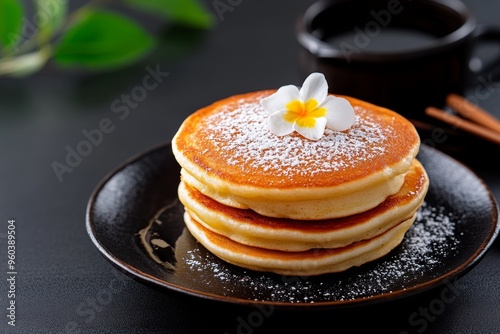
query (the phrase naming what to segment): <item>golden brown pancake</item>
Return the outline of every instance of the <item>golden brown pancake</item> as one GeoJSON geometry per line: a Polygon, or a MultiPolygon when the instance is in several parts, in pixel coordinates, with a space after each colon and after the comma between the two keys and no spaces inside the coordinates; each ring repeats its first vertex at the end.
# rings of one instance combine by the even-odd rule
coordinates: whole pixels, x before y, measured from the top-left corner
{"type": "Polygon", "coordinates": [[[249,208],[265,216],[280,217],[308,220],[333,218],[352,215],[373,208],[398,191],[403,183],[404,177],[417,153],[420,142],[417,132],[410,122],[395,112],[349,97],[344,97],[353,105],[357,120],[350,129],[341,132],[326,129],[324,136],[317,141],[307,140],[296,133],[280,137],[273,134],[266,127],[267,113],[260,105],[260,100],[276,91],[268,90],[229,97],[197,111],[186,119],[174,137],[172,143],[173,152],[182,169],[183,181],[222,204],[244,209],[249,208]]]}
{"type": "Polygon", "coordinates": [[[217,192],[209,186],[198,181],[183,169],[181,169],[181,177],[183,182],[196,189],[215,200],[228,206],[244,209],[250,208],[256,212],[269,217],[281,217],[306,220],[317,220],[331,218],[342,217],[361,212],[372,208],[377,205],[387,197],[399,190],[404,182],[405,174],[400,174],[389,180],[368,187],[362,192],[354,192],[342,195],[320,198],[296,200],[270,200],[266,198],[247,198],[226,193],[217,192]]]}
{"type": "Polygon", "coordinates": [[[315,275],[342,271],[380,258],[400,244],[406,232],[411,226],[428,190],[429,182],[425,169],[416,158],[420,144],[418,133],[409,121],[395,112],[351,97],[343,96],[353,105],[356,121],[352,127],[344,131],[327,130],[318,141],[309,140],[296,133],[283,136],[273,135],[266,126],[268,114],[261,106],[260,100],[276,91],[268,90],[229,97],[197,111],[185,120],[172,140],[172,150],[181,167],[181,180],[178,190],[179,198],[185,208],[184,220],[190,233],[213,254],[228,262],[244,268],[290,275],[315,275]]]}
{"type": "Polygon", "coordinates": [[[209,230],[242,244],[263,248],[287,251],[302,251],[314,248],[334,248],[343,247],[352,243],[372,238],[386,231],[403,221],[412,217],[421,205],[427,192],[429,181],[423,166],[415,159],[410,170],[406,175],[405,181],[399,192],[387,198],[383,203],[372,209],[355,215],[333,219],[312,221],[265,217],[249,209],[238,209],[221,204],[182,182],[179,186],[179,198],[192,218],[209,230]]]}
{"type": "Polygon", "coordinates": [[[248,269],[259,271],[273,272],[279,274],[309,276],[344,271],[348,269],[380,258],[400,244],[406,232],[414,222],[416,215],[373,238],[355,243],[339,248],[329,248],[313,249],[301,252],[287,252],[244,245],[211,231],[192,218],[189,214],[185,213],[185,219],[186,226],[192,235],[206,248],[216,256],[229,263],[248,269]]]}

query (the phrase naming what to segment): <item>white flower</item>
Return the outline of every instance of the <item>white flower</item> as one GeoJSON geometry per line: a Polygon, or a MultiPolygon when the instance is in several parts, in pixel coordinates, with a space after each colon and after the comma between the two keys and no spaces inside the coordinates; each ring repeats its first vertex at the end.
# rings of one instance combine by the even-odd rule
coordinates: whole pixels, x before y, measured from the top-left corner
{"type": "Polygon", "coordinates": [[[291,85],[283,86],[275,93],[261,100],[261,106],[269,113],[268,122],[268,128],[275,134],[279,136],[287,135],[295,131],[307,138],[313,140],[318,140],[323,136],[325,127],[338,131],[343,131],[348,129],[355,123],[355,116],[353,108],[346,99],[328,95],[328,85],[323,74],[319,73],[312,73],[307,77],[299,91],[298,87],[291,85]]]}

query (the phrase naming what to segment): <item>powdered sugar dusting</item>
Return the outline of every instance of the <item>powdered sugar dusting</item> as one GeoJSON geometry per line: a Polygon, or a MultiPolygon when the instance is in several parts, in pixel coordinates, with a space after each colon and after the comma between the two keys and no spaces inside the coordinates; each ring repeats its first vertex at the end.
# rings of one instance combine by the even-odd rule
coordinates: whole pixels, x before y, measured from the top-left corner
{"type": "MultiPolygon", "coordinates": [[[[272,297],[273,301],[293,303],[309,303],[333,300],[349,300],[369,297],[375,294],[391,292],[398,285],[402,284],[411,287],[415,279],[428,274],[444,257],[452,255],[458,245],[458,241],[455,235],[455,225],[458,219],[450,214],[446,214],[443,208],[436,208],[424,204],[419,211],[417,221],[407,233],[403,242],[397,250],[381,260],[358,268],[353,268],[350,272],[312,277],[288,277],[269,275],[256,275],[249,271],[235,271],[232,267],[225,265],[214,259],[210,261],[198,258],[199,254],[195,251],[188,255],[188,261],[193,269],[211,272],[215,278],[227,283],[237,281],[247,289],[251,291],[255,300],[272,297]]],[[[228,294],[235,288],[228,284],[228,294]]],[[[241,290],[241,285],[236,288],[241,290]]]]}
{"type": "MultiPolygon", "coordinates": [[[[461,222],[460,217],[448,212],[442,207],[437,207],[424,203],[419,210],[416,221],[406,234],[402,244],[381,259],[341,273],[311,277],[291,276],[284,276],[247,270],[230,265],[219,259],[204,248],[185,230],[176,242],[175,256],[177,260],[173,274],[185,284],[189,284],[216,294],[262,301],[293,303],[307,303],[356,300],[410,288],[439,271],[446,259],[454,257],[460,247],[460,238],[455,227],[461,222]]],[[[155,226],[161,231],[167,224],[155,226]]],[[[162,221],[162,214],[158,219],[162,221]]]]}
{"type": "Polygon", "coordinates": [[[299,174],[311,176],[317,173],[336,171],[368,161],[376,159],[387,151],[387,142],[394,130],[390,125],[381,127],[379,122],[362,108],[354,107],[357,119],[354,125],[348,130],[342,132],[326,129],[323,137],[317,141],[311,141],[295,133],[290,135],[282,136],[275,136],[266,126],[268,113],[257,102],[241,99],[236,104],[222,105],[218,111],[205,118],[200,138],[210,141],[216,154],[230,166],[239,166],[242,170],[259,168],[278,176],[286,176],[299,174]]]}

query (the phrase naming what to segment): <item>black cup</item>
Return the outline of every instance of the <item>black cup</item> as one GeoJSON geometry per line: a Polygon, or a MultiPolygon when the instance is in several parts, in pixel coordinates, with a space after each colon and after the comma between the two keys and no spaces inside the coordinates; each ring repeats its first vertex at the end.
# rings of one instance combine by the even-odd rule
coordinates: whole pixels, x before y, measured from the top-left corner
{"type": "Polygon", "coordinates": [[[301,72],[304,77],[313,72],[321,72],[326,76],[331,93],[352,96],[393,110],[413,119],[425,119],[425,108],[429,106],[444,107],[446,96],[450,93],[464,94],[472,79],[480,74],[471,71],[469,65],[474,48],[480,40],[500,40],[500,28],[480,26],[463,3],[456,0],[323,0],[314,4],[299,18],[297,26],[297,38],[301,46],[300,61],[301,72]],[[377,41],[382,36],[390,41],[384,46],[377,41]],[[394,35],[385,37],[389,31],[394,35]],[[342,35],[344,39],[337,39],[342,35]]]}

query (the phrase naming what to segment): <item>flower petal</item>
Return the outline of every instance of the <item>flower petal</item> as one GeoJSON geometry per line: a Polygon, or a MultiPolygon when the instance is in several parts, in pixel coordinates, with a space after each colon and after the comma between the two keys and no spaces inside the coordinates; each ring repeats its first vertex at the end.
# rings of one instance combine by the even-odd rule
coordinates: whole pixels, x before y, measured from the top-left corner
{"type": "Polygon", "coordinates": [[[268,127],[271,132],[278,136],[286,135],[292,133],[294,129],[293,123],[288,122],[284,117],[288,110],[281,110],[268,115],[268,127]]]}
{"type": "Polygon", "coordinates": [[[316,123],[314,127],[302,127],[297,123],[294,124],[294,129],[300,134],[308,139],[313,140],[315,141],[320,139],[323,136],[327,120],[325,117],[319,117],[321,118],[316,118],[316,123]]]}
{"type": "Polygon", "coordinates": [[[286,109],[286,105],[290,102],[294,100],[298,100],[300,98],[299,91],[297,87],[293,85],[286,85],[288,86],[283,86],[278,89],[275,93],[265,98],[261,99],[260,103],[263,108],[270,114],[281,110],[286,109]]]}
{"type": "Polygon", "coordinates": [[[327,127],[333,130],[338,131],[343,131],[348,129],[356,122],[356,117],[352,106],[346,99],[342,98],[335,97],[330,95],[326,99],[322,104],[321,107],[325,107],[327,110],[326,116],[327,122],[327,127]]]}
{"type": "Polygon", "coordinates": [[[309,75],[305,80],[300,90],[300,97],[304,103],[311,99],[315,99],[319,105],[324,101],[327,96],[328,92],[328,85],[324,75],[316,72],[309,75]]]}

